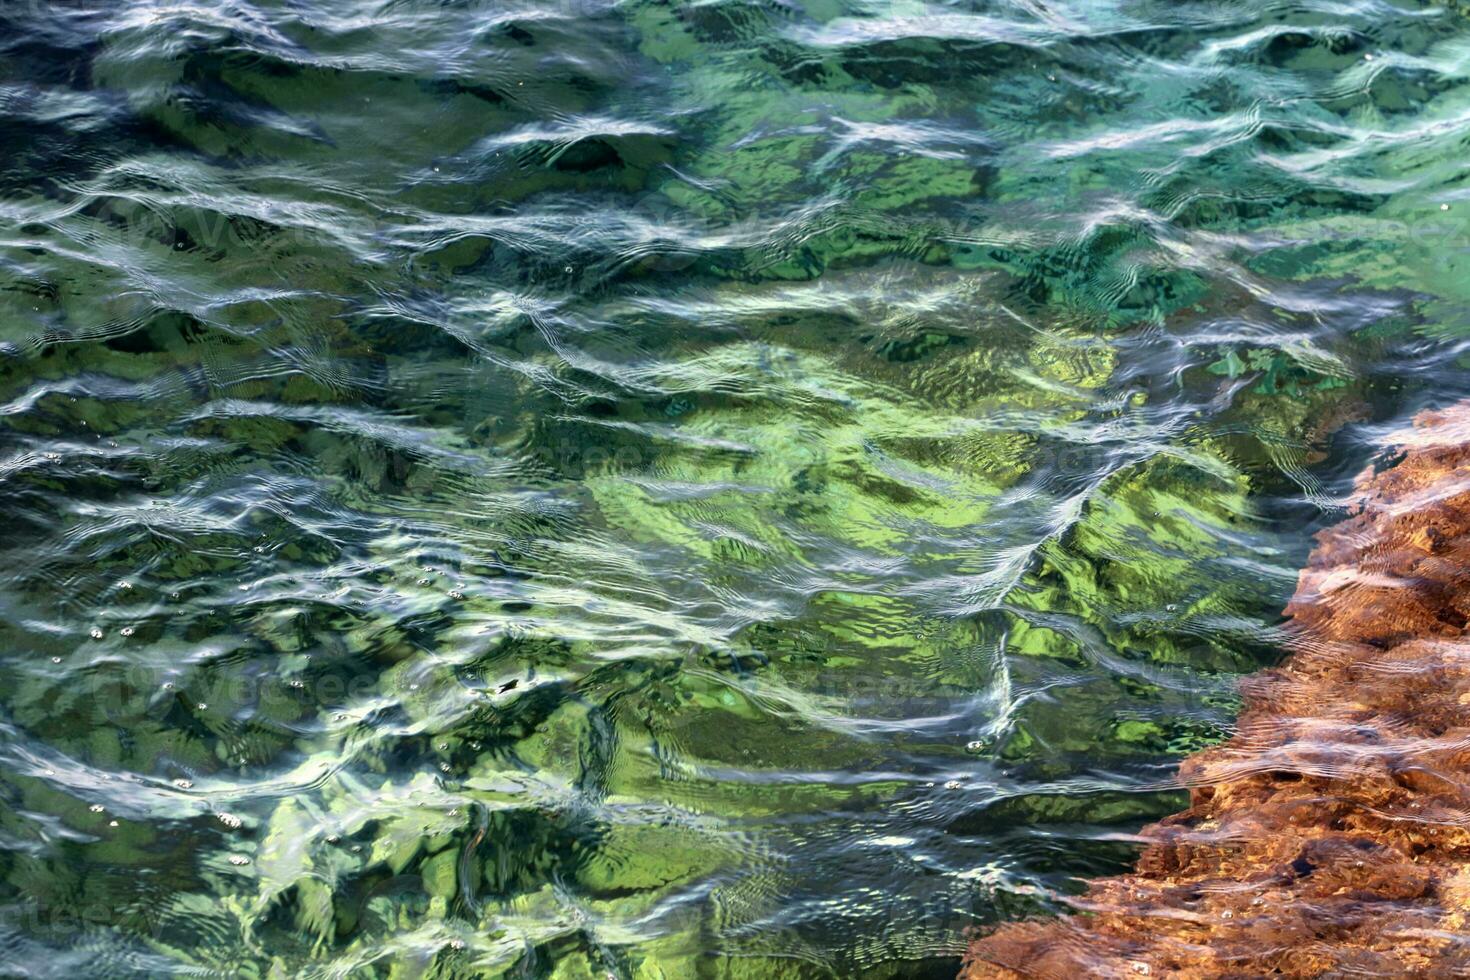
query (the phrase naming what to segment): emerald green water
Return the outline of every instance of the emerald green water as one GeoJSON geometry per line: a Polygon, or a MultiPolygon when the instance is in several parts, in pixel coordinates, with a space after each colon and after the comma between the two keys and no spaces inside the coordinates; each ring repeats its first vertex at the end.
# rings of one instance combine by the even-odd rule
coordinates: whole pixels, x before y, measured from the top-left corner
{"type": "Polygon", "coordinates": [[[1469,395],[1470,19],[1457,5],[1374,2],[662,2],[10,1],[0,18],[0,974],[31,977],[948,978],[973,927],[1060,909],[1081,878],[1127,867],[1138,826],[1178,807],[1177,759],[1229,733],[1238,677],[1277,660],[1279,615],[1315,528],[1336,518],[1348,482],[1414,410],[1469,395]]]}

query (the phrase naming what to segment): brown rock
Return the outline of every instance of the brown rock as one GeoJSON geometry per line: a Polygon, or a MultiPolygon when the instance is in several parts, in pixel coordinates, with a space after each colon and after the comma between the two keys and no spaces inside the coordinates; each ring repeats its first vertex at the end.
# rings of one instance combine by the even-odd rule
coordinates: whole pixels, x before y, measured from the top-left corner
{"type": "Polygon", "coordinates": [[[1191,792],[1190,807],[1141,831],[1146,845],[1132,874],[1094,881],[1065,918],[1004,924],[972,945],[961,978],[1205,977],[1470,976],[1470,659],[1470,404],[1425,414],[1399,439],[1405,455],[1392,469],[1359,476],[1357,501],[1346,520],[1322,532],[1285,613],[1292,619],[1290,655],[1282,666],[1243,681],[1244,705],[1235,738],[1185,759],[1179,775],[1191,792]]]}

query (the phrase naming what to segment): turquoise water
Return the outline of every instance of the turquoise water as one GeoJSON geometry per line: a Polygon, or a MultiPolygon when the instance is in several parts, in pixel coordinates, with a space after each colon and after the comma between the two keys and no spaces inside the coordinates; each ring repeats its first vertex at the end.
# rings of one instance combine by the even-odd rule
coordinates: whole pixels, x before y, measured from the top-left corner
{"type": "Polygon", "coordinates": [[[953,976],[969,929],[1055,909],[1083,878],[1128,866],[1138,826],[1178,807],[1177,759],[1229,733],[1238,676],[1276,661],[1280,611],[1316,528],[1336,518],[1349,481],[1414,410],[1469,395],[1470,19],[1457,5],[1371,2],[426,2],[14,2],[0,6],[0,666],[0,971],[7,976],[758,978],[953,976]]]}

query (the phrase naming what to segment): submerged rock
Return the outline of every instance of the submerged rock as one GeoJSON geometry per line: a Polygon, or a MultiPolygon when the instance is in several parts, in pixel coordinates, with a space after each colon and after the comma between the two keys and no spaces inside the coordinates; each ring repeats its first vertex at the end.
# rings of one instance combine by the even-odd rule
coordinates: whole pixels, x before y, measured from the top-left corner
{"type": "Polygon", "coordinates": [[[1285,613],[1291,618],[1291,655],[1282,666],[1247,678],[1238,732],[1230,741],[1187,757],[1180,774],[1191,795],[1189,808],[1142,830],[1145,847],[1132,874],[1095,881],[1072,903],[1078,914],[1054,920],[1008,923],[973,943],[962,978],[1145,976],[1196,977],[1294,976],[1459,976],[1470,973],[1470,623],[1470,403],[1425,415],[1395,440],[1404,454],[1394,467],[1362,474],[1349,518],[1322,532],[1285,613]]]}

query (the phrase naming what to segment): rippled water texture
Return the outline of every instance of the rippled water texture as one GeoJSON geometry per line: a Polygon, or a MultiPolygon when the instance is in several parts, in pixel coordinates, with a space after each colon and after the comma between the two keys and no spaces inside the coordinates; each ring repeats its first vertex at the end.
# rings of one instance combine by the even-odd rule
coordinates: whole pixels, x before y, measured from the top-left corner
{"type": "Polygon", "coordinates": [[[1228,2],[560,2],[8,0],[0,11],[0,966],[24,976],[775,978],[954,976],[970,929],[1056,909],[1088,877],[1129,867],[1139,826],[1179,808],[1178,758],[1230,734],[1238,677],[1280,659],[1280,613],[1316,529],[1338,519],[1352,479],[1414,411],[1470,394],[1470,15],[1454,4],[1228,2]]]}
{"type": "Polygon", "coordinates": [[[1179,769],[1190,790],[1189,807],[1139,831],[1145,846],[1133,875],[1098,879],[1068,905],[1086,914],[1002,923],[973,946],[965,977],[975,980],[1148,976],[1179,978],[1461,977],[1470,974],[1467,898],[1470,894],[1470,785],[1470,678],[1465,629],[1470,617],[1470,401],[1442,411],[1424,411],[1394,440],[1397,458],[1386,468],[1367,467],[1356,483],[1349,518],[1320,532],[1289,606],[1288,659],[1240,683],[1244,704],[1231,739],[1188,756],[1179,769]]]}

